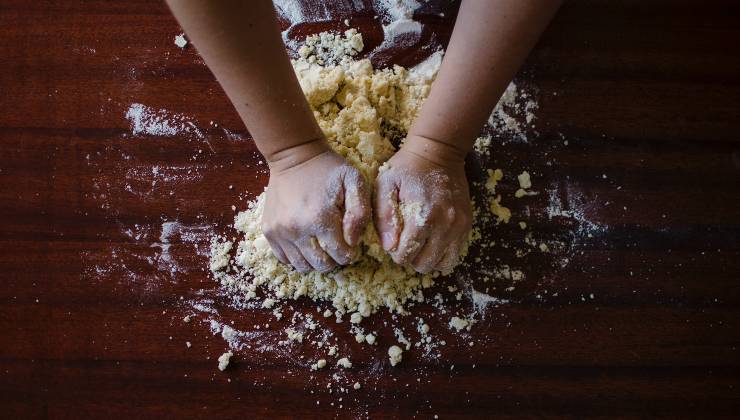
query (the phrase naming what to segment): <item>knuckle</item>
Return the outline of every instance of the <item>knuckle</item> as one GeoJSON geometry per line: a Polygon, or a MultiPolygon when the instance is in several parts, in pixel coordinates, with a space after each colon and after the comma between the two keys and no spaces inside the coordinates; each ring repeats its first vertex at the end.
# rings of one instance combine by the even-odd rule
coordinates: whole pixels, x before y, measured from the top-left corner
{"type": "Polygon", "coordinates": [[[445,217],[448,224],[452,223],[459,217],[458,214],[457,210],[453,207],[448,207],[445,213],[445,217]]]}

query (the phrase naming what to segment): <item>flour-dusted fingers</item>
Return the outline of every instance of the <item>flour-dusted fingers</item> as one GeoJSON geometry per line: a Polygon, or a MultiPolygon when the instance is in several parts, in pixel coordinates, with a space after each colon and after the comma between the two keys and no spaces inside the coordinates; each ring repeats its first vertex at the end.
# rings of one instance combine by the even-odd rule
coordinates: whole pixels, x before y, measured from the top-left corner
{"type": "Polygon", "coordinates": [[[348,167],[346,172],[343,177],[344,201],[343,230],[344,241],[350,246],[356,246],[359,240],[371,218],[372,210],[371,212],[370,195],[365,180],[359,172],[354,168],[348,167]]]}
{"type": "Polygon", "coordinates": [[[273,253],[280,262],[287,265],[291,263],[290,262],[278,241],[265,234],[265,236],[271,248],[273,253]]]}
{"type": "Polygon", "coordinates": [[[299,272],[304,273],[311,271],[312,269],[311,265],[307,262],[303,255],[296,245],[290,242],[286,241],[281,243],[281,246],[291,265],[299,272]]]}
{"type": "Polygon", "coordinates": [[[430,230],[429,226],[418,226],[404,219],[403,228],[398,245],[395,250],[389,253],[396,264],[405,265],[411,264],[417,256],[424,246],[430,234],[430,230]]]}
{"type": "Polygon", "coordinates": [[[439,271],[445,274],[449,273],[460,260],[460,255],[469,237],[469,230],[459,236],[456,240],[449,244],[449,245],[445,251],[443,256],[435,266],[435,270],[439,271]]]}
{"type": "Polygon", "coordinates": [[[451,242],[446,229],[442,228],[431,235],[425,243],[423,247],[411,263],[411,265],[417,272],[426,274],[434,270],[436,266],[443,257],[451,242]]]}
{"type": "Polygon", "coordinates": [[[324,273],[329,271],[336,267],[337,263],[322,249],[317,238],[312,236],[299,239],[295,244],[299,249],[306,261],[309,263],[313,270],[324,273]]]}
{"type": "Polygon", "coordinates": [[[374,216],[375,226],[383,247],[388,252],[396,249],[401,232],[402,224],[400,217],[398,201],[398,187],[395,177],[385,173],[381,173],[377,178],[375,183],[374,206],[374,216]]]}
{"type": "Polygon", "coordinates": [[[346,265],[352,262],[356,256],[357,250],[346,243],[339,220],[336,220],[331,227],[326,227],[321,229],[316,232],[316,237],[321,248],[339,265],[346,265]]]}

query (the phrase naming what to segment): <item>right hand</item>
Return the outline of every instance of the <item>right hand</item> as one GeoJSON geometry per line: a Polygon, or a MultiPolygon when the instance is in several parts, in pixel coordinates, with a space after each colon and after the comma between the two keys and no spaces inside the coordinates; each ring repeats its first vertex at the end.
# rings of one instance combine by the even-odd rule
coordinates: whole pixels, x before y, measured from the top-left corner
{"type": "Polygon", "coordinates": [[[278,169],[272,167],[262,219],[262,230],[276,256],[281,262],[291,265],[300,272],[316,271],[326,272],[340,265],[350,264],[356,256],[356,246],[370,219],[371,212],[369,192],[361,174],[344,159],[326,146],[325,150],[295,165],[278,169]]]}

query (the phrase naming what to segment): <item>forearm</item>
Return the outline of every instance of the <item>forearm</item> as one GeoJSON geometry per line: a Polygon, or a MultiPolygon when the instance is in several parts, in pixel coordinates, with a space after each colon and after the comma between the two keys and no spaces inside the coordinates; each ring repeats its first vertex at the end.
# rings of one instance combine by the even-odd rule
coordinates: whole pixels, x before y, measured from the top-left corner
{"type": "Polygon", "coordinates": [[[499,98],[530,51],[560,5],[561,0],[463,0],[445,58],[428,98],[410,131],[410,135],[430,140],[429,148],[452,149],[463,155],[470,151],[477,135],[499,98]],[[445,144],[434,146],[435,141],[445,144]]]}
{"type": "Polygon", "coordinates": [[[285,151],[298,150],[310,154],[323,147],[323,136],[304,97],[282,42],[272,3],[268,0],[251,1],[229,0],[210,1],[194,0],[167,0],[172,11],[227,94],[255,140],[259,149],[269,162],[295,159],[295,154],[285,151]]]}

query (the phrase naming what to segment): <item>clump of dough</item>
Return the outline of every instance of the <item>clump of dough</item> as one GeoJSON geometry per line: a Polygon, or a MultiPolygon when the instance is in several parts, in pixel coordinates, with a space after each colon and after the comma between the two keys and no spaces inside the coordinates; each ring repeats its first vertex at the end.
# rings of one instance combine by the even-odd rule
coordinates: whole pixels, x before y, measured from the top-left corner
{"type": "Polygon", "coordinates": [[[224,371],[228,366],[230,362],[230,360],[233,355],[234,354],[230,351],[223,353],[222,355],[218,357],[218,368],[220,371],[224,371]]]}
{"type": "Polygon", "coordinates": [[[396,345],[392,345],[388,350],[388,354],[390,362],[392,366],[395,366],[402,361],[402,355],[403,351],[400,347],[396,345]]]}
{"type": "MultiPolygon", "coordinates": [[[[323,65],[315,58],[321,41],[301,50],[301,58],[293,62],[294,69],[318,123],[333,150],[343,156],[360,171],[371,187],[380,167],[396,152],[392,141],[400,141],[406,134],[428,93],[436,70],[419,75],[400,66],[374,70],[369,60],[353,60],[348,52],[362,46],[361,36],[355,32],[346,32],[344,38],[338,35],[331,39],[345,51],[337,65],[323,65]]],[[[248,209],[235,217],[235,228],[244,235],[237,249],[236,263],[249,275],[234,275],[225,270],[214,272],[215,276],[224,286],[243,293],[247,299],[255,297],[258,288],[266,288],[275,299],[297,299],[304,296],[316,300],[331,301],[338,319],[343,313],[352,313],[351,322],[355,324],[383,307],[393,312],[405,313],[404,306],[407,302],[420,302],[424,300],[422,289],[431,287],[440,273],[418,274],[412,268],[396,265],[382,248],[372,222],[363,234],[361,242],[362,254],[354,263],[326,273],[301,273],[279,262],[273,254],[260,226],[266,197],[264,193],[248,204],[248,209]]],[[[415,214],[415,223],[424,223],[421,205],[408,209],[415,214]]]]}

